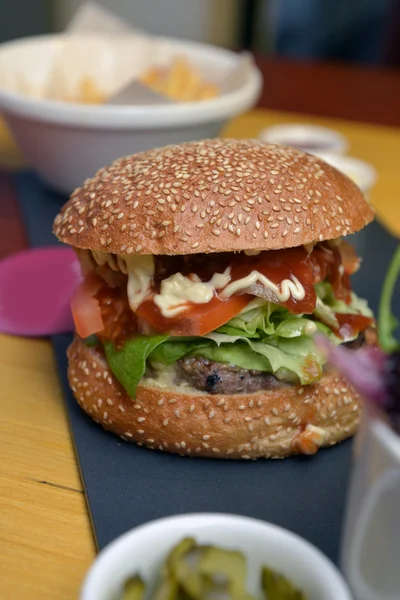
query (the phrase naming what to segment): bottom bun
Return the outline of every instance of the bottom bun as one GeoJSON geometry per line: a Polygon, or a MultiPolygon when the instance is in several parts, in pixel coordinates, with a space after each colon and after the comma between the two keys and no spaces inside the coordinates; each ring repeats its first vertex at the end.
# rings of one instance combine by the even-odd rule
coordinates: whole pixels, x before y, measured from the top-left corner
{"type": "Polygon", "coordinates": [[[213,395],[177,386],[163,387],[154,383],[141,383],[138,387],[135,400],[131,398],[110,371],[104,355],[100,350],[88,347],[81,339],[76,338],[68,349],[69,367],[68,374],[71,387],[80,406],[95,421],[124,439],[150,448],[178,454],[204,457],[249,459],[262,458],[281,458],[296,454],[313,454],[321,447],[335,444],[354,434],[359,423],[361,408],[360,398],[346,380],[333,371],[328,372],[315,384],[303,386],[290,385],[274,390],[246,394],[224,395],[213,395]]]}

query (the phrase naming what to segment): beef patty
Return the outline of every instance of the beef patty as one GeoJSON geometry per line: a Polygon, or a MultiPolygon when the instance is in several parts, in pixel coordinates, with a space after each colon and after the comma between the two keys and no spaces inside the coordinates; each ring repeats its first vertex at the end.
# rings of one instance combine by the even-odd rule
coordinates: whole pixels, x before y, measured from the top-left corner
{"type": "MultiPolygon", "coordinates": [[[[215,362],[201,357],[189,356],[181,359],[175,364],[176,376],[176,383],[187,382],[196,389],[212,394],[221,394],[230,395],[238,393],[252,393],[263,390],[273,390],[290,384],[278,380],[274,375],[255,370],[247,370],[233,365],[215,362]]],[[[376,343],[376,335],[375,330],[360,333],[356,340],[345,344],[348,348],[357,349],[363,345],[376,343]]]]}
{"type": "Polygon", "coordinates": [[[275,389],[285,384],[279,381],[274,375],[254,370],[242,369],[234,365],[219,363],[200,357],[195,357],[191,356],[179,360],[175,366],[178,380],[177,383],[184,381],[188,382],[197,389],[213,394],[225,394],[229,395],[239,393],[250,393],[262,390],[270,390],[275,389]]]}

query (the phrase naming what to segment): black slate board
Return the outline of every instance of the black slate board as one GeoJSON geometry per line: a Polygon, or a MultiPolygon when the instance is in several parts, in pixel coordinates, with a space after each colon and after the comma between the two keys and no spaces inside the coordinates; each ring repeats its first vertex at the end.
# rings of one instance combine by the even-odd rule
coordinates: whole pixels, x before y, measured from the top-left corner
{"type": "MultiPolygon", "coordinates": [[[[174,514],[202,511],[239,514],[267,520],[290,529],[311,541],[337,563],[341,528],[351,456],[351,442],[346,442],[336,447],[321,451],[314,457],[298,457],[283,461],[268,461],[246,462],[183,458],[135,447],[105,432],[91,421],[78,407],[69,389],[66,377],[66,362],[65,351],[71,339],[70,335],[59,335],[53,340],[71,428],[97,544],[100,549],[121,533],[132,527],[156,518],[174,514]]],[[[354,278],[355,291],[368,299],[372,308],[376,309],[385,270],[397,242],[377,222],[351,238],[358,252],[364,259],[364,266],[354,278]]],[[[23,174],[14,178],[22,214],[32,247],[57,243],[51,232],[52,221],[65,198],[47,190],[32,174],[23,174]]]]}

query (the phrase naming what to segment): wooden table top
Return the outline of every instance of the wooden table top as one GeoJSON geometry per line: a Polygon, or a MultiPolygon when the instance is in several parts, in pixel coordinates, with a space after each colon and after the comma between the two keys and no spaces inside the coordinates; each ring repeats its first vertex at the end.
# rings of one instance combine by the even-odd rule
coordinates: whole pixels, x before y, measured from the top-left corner
{"type": "MultiPolygon", "coordinates": [[[[18,600],[28,597],[34,600],[70,600],[77,597],[82,580],[95,555],[95,550],[83,493],[67,423],[52,350],[48,340],[31,340],[0,335],[0,361],[2,376],[0,391],[3,418],[0,424],[0,454],[2,458],[0,475],[0,598],[18,600]]],[[[259,110],[240,117],[230,124],[224,134],[240,137],[255,136],[262,126],[290,120],[309,120],[335,127],[349,137],[353,153],[371,162],[377,167],[380,178],[372,197],[382,219],[400,233],[400,179],[397,174],[396,160],[400,153],[400,130],[379,126],[333,121],[328,117],[339,117],[376,124],[400,126],[400,112],[395,104],[400,92],[400,73],[322,65],[311,65],[259,60],[265,79],[265,90],[260,104],[262,108],[292,111],[288,113],[259,110]],[[323,119],[316,119],[310,115],[324,115],[323,119]],[[387,200],[380,205],[379,199],[383,197],[387,200]],[[291,113],[302,112],[303,116],[291,113]]],[[[5,173],[0,176],[0,257],[25,247],[26,239],[9,175],[5,173]]],[[[11,140],[0,127],[0,160],[10,168],[17,168],[22,164],[11,140]]]]}

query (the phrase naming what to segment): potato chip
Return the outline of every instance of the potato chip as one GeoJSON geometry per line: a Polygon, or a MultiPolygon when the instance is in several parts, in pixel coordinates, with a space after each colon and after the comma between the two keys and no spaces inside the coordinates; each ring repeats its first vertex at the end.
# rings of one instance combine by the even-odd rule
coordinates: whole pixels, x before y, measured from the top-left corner
{"type": "Polygon", "coordinates": [[[182,57],[177,57],[169,68],[165,69],[150,68],[141,75],[140,82],[157,92],[162,94],[176,101],[187,102],[203,100],[213,98],[219,95],[218,87],[214,84],[202,80],[198,72],[192,68],[187,60],[182,57]]]}

